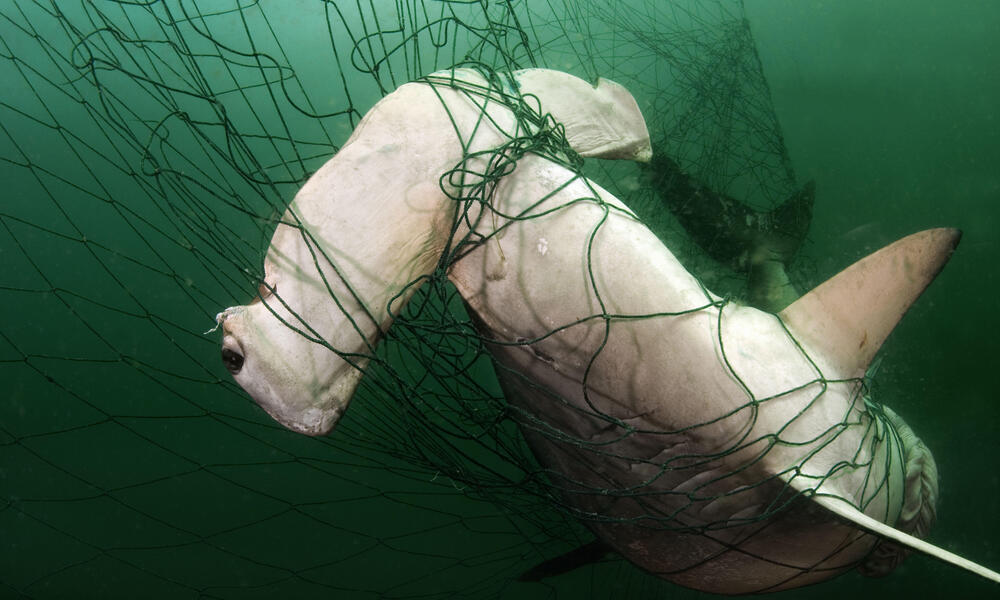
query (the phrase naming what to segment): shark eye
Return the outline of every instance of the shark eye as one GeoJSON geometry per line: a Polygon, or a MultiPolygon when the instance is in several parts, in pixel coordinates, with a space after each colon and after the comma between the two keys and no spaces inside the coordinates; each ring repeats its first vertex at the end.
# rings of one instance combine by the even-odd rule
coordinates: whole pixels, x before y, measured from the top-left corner
{"type": "Polygon", "coordinates": [[[231,374],[235,375],[239,373],[244,363],[244,356],[239,353],[228,348],[223,348],[221,352],[222,360],[227,369],[231,374]]]}

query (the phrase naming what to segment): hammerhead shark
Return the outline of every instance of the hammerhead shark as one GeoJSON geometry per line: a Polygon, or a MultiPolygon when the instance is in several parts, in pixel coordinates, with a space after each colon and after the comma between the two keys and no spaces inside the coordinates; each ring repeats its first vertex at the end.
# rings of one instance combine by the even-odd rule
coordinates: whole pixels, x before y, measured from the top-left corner
{"type": "Polygon", "coordinates": [[[909,550],[918,550],[1000,583],[1000,575],[922,540],[934,519],[938,475],[931,453],[898,415],[868,400],[862,380],[867,366],[896,323],[948,260],[961,235],[955,229],[935,229],[911,235],[865,258],[774,314],[718,297],[703,286],[620,200],[577,172],[578,156],[647,161],[653,156],[644,119],[628,90],[603,78],[594,85],[564,73],[536,68],[507,74],[455,68],[404,85],[378,102],[364,117],[344,147],[307,181],[290,204],[271,240],[257,297],[250,305],[227,308],[215,318],[223,330],[222,359],[236,380],[266,412],[285,427],[307,435],[327,435],[347,407],[376,345],[421,280],[444,263],[493,359],[497,377],[525,437],[561,500],[608,546],[648,572],[694,589],[723,593],[774,591],[819,582],[855,567],[875,576],[891,571],[909,550]]]}

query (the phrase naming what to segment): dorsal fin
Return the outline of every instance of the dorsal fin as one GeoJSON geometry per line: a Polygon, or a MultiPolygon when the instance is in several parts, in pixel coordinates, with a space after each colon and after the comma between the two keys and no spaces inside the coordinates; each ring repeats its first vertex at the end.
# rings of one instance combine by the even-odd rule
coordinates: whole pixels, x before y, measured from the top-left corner
{"type": "MultiPolygon", "coordinates": [[[[1000,583],[1000,574],[978,564],[932,544],[891,527],[865,514],[840,497],[818,493],[811,496],[813,501],[841,518],[850,522],[859,528],[913,550],[930,556],[964,569],[996,583],[1000,583]]],[[[798,479],[792,479],[793,488],[795,483],[798,479]]]]}
{"type": "Polygon", "coordinates": [[[580,156],[607,159],[621,159],[648,162],[652,155],[650,140],[646,124],[634,97],[622,85],[600,77],[595,85],[563,72],[545,69],[526,69],[514,73],[522,94],[532,94],[538,98],[543,112],[550,114],[565,127],[567,141],[580,156]]]}
{"type": "Polygon", "coordinates": [[[779,313],[791,332],[809,348],[820,352],[838,371],[837,376],[846,378],[861,377],[877,351],[910,306],[941,270],[957,245],[962,233],[958,229],[939,228],[924,231],[908,236],[862,259],[814,289],[779,313]]]}

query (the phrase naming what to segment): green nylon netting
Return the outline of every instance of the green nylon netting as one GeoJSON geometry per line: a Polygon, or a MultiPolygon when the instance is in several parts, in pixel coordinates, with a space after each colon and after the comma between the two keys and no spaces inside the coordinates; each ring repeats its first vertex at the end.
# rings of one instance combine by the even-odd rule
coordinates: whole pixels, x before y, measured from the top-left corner
{"type": "MultiPolygon", "coordinates": [[[[689,174],[758,208],[773,207],[797,189],[743,9],[738,2],[649,4],[627,8],[617,2],[182,2],[18,2],[0,7],[3,79],[8,85],[0,103],[6,199],[0,217],[4,270],[0,293],[6,306],[0,366],[11,383],[0,428],[4,488],[0,502],[1,549],[0,590],[5,597],[59,597],[84,589],[99,597],[123,597],[140,588],[149,597],[363,596],[436,597],[573,593],[646,593],[670,587],[612,560],[611,575],[527,586],[510,582],[535,564],[592,540],[580,517],[529,452],[517,424],[532,425],[504,400],[483,345],[443,272],[477,238],[458,241],[415,295],[376,351],[347,416],[329,437],[313,439],[286,432],[251,404],[218,362],[218,339],[202,334],[223,307],[247,302],[261,281],[261,264],[272,230],[298,187],[342,145],[368,107],[401,84],[454,65],[475,65],[498,78],[511,69],[542,66],[618,80],[637,96],[653,136],[689,174]]],[[[578,163],[550,122],[541,137],[537,120],[525,126],[536,133],[500,149],[457,201],[487,205],[491,186],[525,152],[544,152],[586,172],[632,206],[717,291],[740,295],[742,278],[709,266],[664,212],[635,165],[578,163]]],[[[669,515],[658,515],[650,527],[685,527],[669,515]]]]}

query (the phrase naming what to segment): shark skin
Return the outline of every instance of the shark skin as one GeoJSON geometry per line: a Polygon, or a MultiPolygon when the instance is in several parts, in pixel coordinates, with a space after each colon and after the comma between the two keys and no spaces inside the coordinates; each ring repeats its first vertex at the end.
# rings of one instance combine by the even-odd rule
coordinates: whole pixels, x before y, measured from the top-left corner
{"type": "MultiPolygon", "coordinates": [[[[865,268],[834,279],[776,315],[722,300],[704,288],[621,202],[595,184],[550,159],[529,152],[517,155],[491,192],[491,205],[471,203],[456,215],[457,188],[478,182],[441,177],[465,158],[466,175],[488,171],[483,152],[539,132],[517,123],[508,107],[455,88],[470,84],[497,94],[514,92],[471,71],[455,71],[403,86],[369,111],[343,149],[304,184],[272,238],[258,301],[224,311],[216,318],[223,330],[223,359],[239,384],[278,422],[305,435],[325,435],[345,410],[377,340],[412,293],[410,284],[435,269],[443,253],[472,232],[481,240],[450,266],[449,276],[460,291],[494,358],[502,387],[550,481],[604,543],[649,572],[696,589],[726,593],[778,590],[821,581],[872,558],[877,534],[960,565],[962,560],[890,527],[897,523],[922,536],[933,517],[933,459],[898,416],[867,406],[856,372],[949,257],[958,236],[953,230],[933,230],[875,255],[865,268]],[[858,278],[880,285],[889,278],[901,299],[827,343],[825,333],[851,315],[823,309],[855,287],[858,278]],[[864,354],[850,353],[861,334],[864,354]]],[[[566,124],[567,139],[576,151],[606,158],[649,159],[649,142],[639,109],[624,88],[603,80],[595,86],[553,71],[514,76],[528,99],[566,124]]],[[[899,552],[878,552],[872,572],[897,564],[899,552]]]]}

